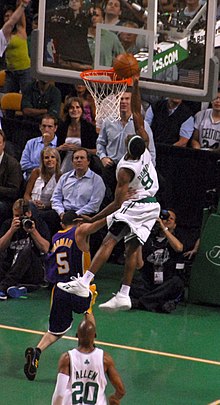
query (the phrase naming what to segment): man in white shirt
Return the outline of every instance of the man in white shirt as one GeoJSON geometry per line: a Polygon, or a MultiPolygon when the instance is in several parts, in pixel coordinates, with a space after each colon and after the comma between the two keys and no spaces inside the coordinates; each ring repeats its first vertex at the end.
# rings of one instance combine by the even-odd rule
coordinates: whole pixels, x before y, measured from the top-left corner
{"type": "Polygon", "coordinates": [[[21,2],[15,11],[11,16],[7,22],[5,23],[0,31],[0,57],[2,56],[7,46],[10,39],[11,34],[14,27],[21,17],[25,9],[28,5],[30,2],[30,0],[22,0],[21,2]]]}

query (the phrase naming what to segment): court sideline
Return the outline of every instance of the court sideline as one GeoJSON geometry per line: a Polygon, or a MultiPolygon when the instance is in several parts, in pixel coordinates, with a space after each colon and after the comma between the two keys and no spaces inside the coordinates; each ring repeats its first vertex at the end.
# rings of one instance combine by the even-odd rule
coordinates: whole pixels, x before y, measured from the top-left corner
{"type": "MultiPolygon", "coordinates": [[[[121,403],[125,405],[154,405],[158,404],[169,405],[207,405],[220,398],[220,350],[218,325],[219,319],[219,308],[181,304],[173,314],[160,314],[138,311],[121,312],[114,314],[103,314],[96,306],[95,313],[97,324],[97,344],[113,356],[125,383],[127,394],[121,403]]],[[[40,365],[35,382],[27,381],[23,375],[24,351],[27,346],[36,345],[41,335],[47,328],[49,309],[49,290],[43,290],[29,294],[28,299],[10,300],[1,303],[2,307],[0,322],[0,354],[1,358],[0,377],[0,404],[5,405],[19,404],[36,405],[49,405],[56,380],[57,362],[61,353],[76,345],[75,332],[81,316],[77,315],[76,320],[72,329],[67,336],[45,351],[40,360],[40,365]]],[[[98,303],[105,301],[110,296],[111,292],[116,291],[121,276],[121,267],[108,265],[98,274],[97,283],[99,292],[98,303]]],[[[112,390],[109,384],[108,393],[112,390]]]]}

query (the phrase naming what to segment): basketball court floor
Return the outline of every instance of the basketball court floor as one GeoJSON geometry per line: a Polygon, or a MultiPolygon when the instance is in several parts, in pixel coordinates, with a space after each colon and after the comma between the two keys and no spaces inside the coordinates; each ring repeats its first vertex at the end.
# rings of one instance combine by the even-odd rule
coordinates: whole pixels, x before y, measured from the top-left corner
{"type": "MultiPolygon", "coordinates": [[[[122,405],[207,405],[220,399],[220,308],[214,307],[200,306],[182,303],[178,306],[176,311],[170,314],[161,314],[138,311],[121,312],[114,314],[104,314],[99,310],[97,304],[94,310],[97,324],[97,344],[112,355],[119,371],[124,381],[127,394],[121,402],[122,405]]],[[[77,342],[75,338],[76,328],[82,317],[77,315],[72,329],[67,336],[49,348],[42,354],[36,379],[32,382],[27,380],[23,374],[24,354],[25,348],[29,346],[35,346],[47,328],[49,309],[49,292],[46,288],[36,292],[30,293],[27,298],[13,299],[1,302],[0,331],[0,405],[49,405],[55,385],[58,359],[61,353],[76,346],[77,342]]],[[[110,298],[112,292],[116,292],[119,285],[123,267],[109,264],[95,277],[99,292],[97,303],[101,303],[110,298]]],[[[109,383],[107,393],[113,392],[109,383]]]]}

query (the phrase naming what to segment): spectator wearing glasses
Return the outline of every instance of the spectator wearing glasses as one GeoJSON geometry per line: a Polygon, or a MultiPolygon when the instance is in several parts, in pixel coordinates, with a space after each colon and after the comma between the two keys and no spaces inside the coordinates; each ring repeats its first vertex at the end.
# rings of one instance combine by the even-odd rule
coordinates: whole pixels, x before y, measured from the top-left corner
{"type": "Polygon", "coordinates": [[[39,167],[40,160],[40,156],[42,149],[49,146],[55,148],[57,145],[57,138],[56,134],[57,126],[57,119],[53,115],[47,114],[43,116],[41,121],[40,128],[41,136],[31,139],[27,142],[22,154],[21,161],[20,161],[22,169],[25,179],[28,179],[32,170],[37,167],[39,167]]]}

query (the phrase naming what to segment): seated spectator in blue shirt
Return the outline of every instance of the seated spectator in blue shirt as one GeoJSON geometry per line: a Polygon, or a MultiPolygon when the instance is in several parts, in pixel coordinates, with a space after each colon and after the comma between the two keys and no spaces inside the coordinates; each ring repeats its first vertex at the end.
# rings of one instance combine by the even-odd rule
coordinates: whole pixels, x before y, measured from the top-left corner
{"type": "Polygon", "coordinates": [[[74,210],[77,215],[87,214],[88,215],[92,215],[98,212],[105,194],[105,186],[101,177],[89,169],[90,158],[87,151],[83,149],[79,149],[73,152],[72,160],[73,164],[73,170],[62,175],[55,189],[51,200],[52,202],[52,207],[61,218],[66,210],[74,210]]]}
{"type": "Polygon", "coordinates": [[[187,144],[192,135],[194,127],[194,119],[192,115],[191,109],[180,99],[174,98],[167,98],[169,99],[159,101],[152,105],[147,109],[145,117],[145,121],[150,125],[153,132],[154,139],[155,143],[160,143],[182,147],[188,146],[187,144]]]}
{"type": "Polygon", "coordinates": [[[40,129],[42,136],[31,139],[27,142],[22,154],[21,161],[20,160],[22,171],[24,171],[24,176],[27,180],[31,172],[34,168],[39,167],[41,151],[46,147],[50,146],[51,147],[57,147],[57,136],[55,135],[57,128],[57,119],[53,115],[47,114],[43,116],[40,126],[40,129]]]}

